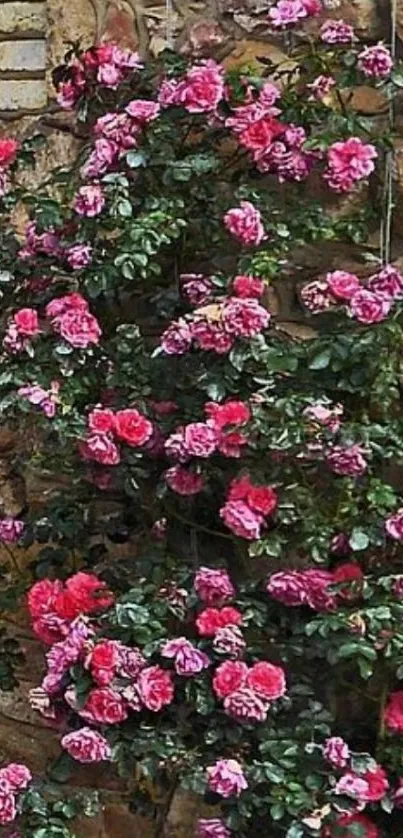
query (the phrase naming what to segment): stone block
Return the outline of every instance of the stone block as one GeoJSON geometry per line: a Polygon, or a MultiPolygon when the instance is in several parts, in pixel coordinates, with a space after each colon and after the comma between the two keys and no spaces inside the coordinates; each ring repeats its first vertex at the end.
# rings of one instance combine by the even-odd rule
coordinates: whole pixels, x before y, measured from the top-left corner
{"type": "Polygon", "coordinates": [[[0,111],[15,111],[19,110],[34,111],[38,111],[45,107],[47,103],[47,92],[46,85],[44,80],[0,80],[0,111]]]}
{"type": "Polygon", "coordinates": [[[27,33],[32,33],[37,34],[44,33],[46,29],[46,2],[40,2],[9,2],[5,3],[0,1],[0,34],[13,34],[17,33],[20,35],[27,33]]]}
{"type": "Polygon", "coordinates": [[[6,41],[0,43],[0,71],[5,72],[43,72],[46,68],[46,41],[43,39],[26,40],[6,41]]]}

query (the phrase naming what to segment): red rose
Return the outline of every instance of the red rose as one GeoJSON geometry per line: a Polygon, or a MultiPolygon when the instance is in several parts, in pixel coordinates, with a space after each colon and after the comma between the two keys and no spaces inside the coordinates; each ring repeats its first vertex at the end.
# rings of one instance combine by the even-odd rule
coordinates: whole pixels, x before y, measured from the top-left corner
{"type": "Polygon", "coordinates": [[[247,686],[256,693],[259,697],[269,701],[277,699],[285,694],[286,688],[285,674],[282,668],[265,661],[262,661],[255,664],[249,671],[247,675],[247,686]]]}
{"type": "Polygon", "coordinates": [[[87,720],[97,722],[101,724],[116,724],[125,720],[129,714],[125,703],[120,694],[108,687],[104,688],[96,688],[91,691],[89,695],[82,711],[78,711],[81,716],[87,720]]]}
{"type": "Polygon", "coordinates": [[[78,572],[67,580],[65,593],[60,594],[56,602],[55,610],[58,615],[72,619],[80,613],[90,614],[110,607],[114,601],[114,596],[108,589],[105,583],[93,574],[78,572]]]}
{"type": "Polygon", "coordinates": [[[251,415],[249,406],[242,401],[232,400],[222,404],[212,402],[205,404],[205,410],[206,414],[216,429],[220,430],[230,425],[242,425],[249,421],[251,415]]]}
{"type": "Polygon", "coordinates": [[[107,686],[114,678],[119,660],[118,648],[116,642],[109,640],[104,640],[97,644],[86,660],[85,666],[90,669],[92,677],[101,686],[107,686]]]}
{"type": "Polygon", "coordinates": [[[96,408],[88,415],[88,425],[91,431],[98,434],[113,432],[115,428],[115,417],[112,410],[104,408],[96,408]]]}
{"type": "Polygon", "coordinates": [[[147,419],[135,409],[126,409],[117,412],[115,417],[116,427],[116,433],[117,437],[125,442],[129,445],[134,447],[144,445],[150,438],[153,432],[153,427],[152,422],[147,419]]]}
{"type": "Polygon", "coordinates": [[[403,732],[403,690],[399,690],[391,694],[385,710],[384,717],[385,723],[387,728],[397,733],[403,732]]]}
{"type": "Polygon", "coordinates": [[[276,508],[278,500],[275,490],[267,486],[251,486],[247,494],[246,501],[253,511],[260,513],[266,516],[270,515],[276,508]]]}
{"type": "Polygon", "coordinates": [[[361,799],[367,802],[376,802],[382,799],[385,795],[388,789],[389,785],[384,769],[378,765],[375,769],[366,771],[363,775],[358,775],[367,782],[368,788],[364,795],[361,795],[361,799]]]}
{"type": "Polygon", "coordinates": [[[150,666],[141,671],[138,679],[138,683],[140,696],[146,708],[154,712],[157,712],[171,703],[174,696],[174,688],[171,673],[158,666],[150,666]]]}
{"type": "Polygon", "coordinates": [[[222,699],[237,691],[245,684],[248,671],[247,665],[241,661],[232,661],[228,660],[221,664],[216,671],[213,680],[213,689],[218,698],[222,699]]]}
{"type": "Polygon", "coordinates": [[[349,601],[354,599],[361,593],[364,576],[360,566],[354,562],[345,562],[337,567],[333,572],[334,583],[342,586],[336,595],[342,600],[349,601]]]}
{"type": "Polygon", "coordinates": [[[220,609],[212,608],[207,608],[202,611],[196,621],[197,630],[201,636],[214,637],[218,630],[229,625],[237,626],[242,624],[242,615],[237,609],[230,606],[227,606],[220,609]]]}
{"type": "Polygon", "coordinates": [[[55,604],[58,596],[62,589],[62,584],[59,580],[55,581],[45,579],[35,583],[30,590],[28,594],[28,607],[31,617],[36,618],[49,613],[55,610],[55,604]]]}
{"type": "Polygon", "coordinates": [[[34,309],[28,308],[23,308],[16,312],[13,318],[14,322],[17,327],[19,334],[30,337],[38,334],[39,330],[38,314],[34,309]]]}
{"type": "Polygon", "coordinates": [[[20,143],[14,139],[9,138],[5,138],[0,140],[0,166],[4,168],[10,165],[14,162],[17,152],[20,146],[20,143]]]}
{"type": "Polygon", "coordinates": [[[233,283],[233,290],[236,296],[243,298],[260,298],[263,294],[265,285],[263,281],[256,277],[244,275],[239,275],[234,278],[233,283]]]}

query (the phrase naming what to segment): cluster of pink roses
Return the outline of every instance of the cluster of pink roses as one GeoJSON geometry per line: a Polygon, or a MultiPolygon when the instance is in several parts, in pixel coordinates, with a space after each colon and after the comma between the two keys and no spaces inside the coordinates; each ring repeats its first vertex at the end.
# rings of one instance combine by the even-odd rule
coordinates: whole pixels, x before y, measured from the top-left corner
{"type": "Polygon", "coordinates": [[[280,571],[270,576],[267,586],[267,591],[272,598],[288,607],[307,606],[318,611],[331,611],[336,610],[338,604],[355,599],[362,589],[363,573],[359,565],[354,562],[345,562],[337,567],[332,571],[322,570],[314,568],[310,569],[280,571]]]}
{"type": "MultiPolygon", "coordinates": [[[[46,306],[45,315],[55,333],[59,334],[71,347],[86,349],[92,344],[98,344],[102,333],[98,321],[89,311],[88,303],[81,294],[74,292],[53,300],[46,306]]],[[[16,312],[9,322],[3,342],[4,348],[14,353],[30,347],[33,338],[37,337],[43,331],[40,327],[38,312],[34,309],[24,308],[16,312]]]]}
{"type": "Polygon", "coordinates": [[[116,163],[128,150],[137,146],[139,137],[144,127],[158,117],[160,110],[159,104],[148,99],[133,99],[125,108],[124,112],[108,112],[97,120],[94,127],[95,140],[93,149],[81,171],[83,178],[96,178],[110,170],[116,163]]]}
{"type": "Polygon", "coordinates": [[[81,614],[93,614],[108,608],[114,603],[114,596],[107,588],[105,583],[93,574],[78,572],[68,579],[64,585],[60,580],[53,581],[46,579],[36,582],[30,590],[28,597],[28,606],[33,625],[33,629],[42,642],[49,644],[61,641],[69,632],[71,621],[81,614]]]}
{"type": "Polygon", "coordinates": [[[258,539],[266,519],[271,516],[277,507],[278,499],[276,491],[272,487],[265,485],[254,485],[247,474],[233,480],[230,484],[225,505],[220,509],[220,516],[228,528],[237,536],[250,540],[258,539]]]}
{"type": "Polygon", "coordinates": [[[227,660],[218,666],[213,678],[213,689],[217,697],[223,701],[224,710],[230,717],[243,722],[264,722],[271,703],[285,695],[286,689],[285,671],[280,667],[265,661],[260,661],[249,667],[244,661],[236,660],[227,660]]]}
{"type": "Polygon", "coordinates": [[[61,107],[68,110],[74,108],[81,96],[89,94],[95,84],[115,90],[126,77],[142,67],[138,54],[111,43],[105,43],[89,49],[81,54],[80,58],[73,57],[70,62],[66,78],[58,86],[58,102],[61,107]]]}
{"type": "Polygon", "coordinates": [[[324,280],[315,280],[303,287],[301,294],[304,303],[309,310],[316,314],[340,306],[344,306],[348,314],[359,322],[368,325],[379,322],[385,319],[396,301],[403,299],[403,278],[399,271],[392,265],[387,265],[376,274],[370,277],[365,284],[354,274],[344,271],[334,271],[327,274],[324,280]]]}
{"type": "Polygon", "coordinates": [[[136,408],[128,408],[114,412],[110,408],[97,407],[88,415],[88,435],[78,448],[83,459],[93,461],[105,466],[119,465],[121,459],[120,450],[115,441],[116,440],[131,447],[144,447],[150,441],[154,430],[153,423],[143,415],[136,408]]]}
{"type": "Polygon", "coordinates": [[[189,352],[193,344],[204,351],[213,351],[218,354],[227,354],[233,346],[237,338],[245,339],[252,338],[268,327],[270,320],[270,313],[257,301],[264,289],[263,284],[254,277],[240,276],[235,278],[232,285],[233,295],[219,298],[213,304],[196,309],[192,314],[171,323],[161,337],[161,348],[166,355],[180,355],[189,352]]]}
{"type": "MultiPolygon", "coordinates": [[[[30,221],[26,227],[23,246],[19,251],[19,258],[25,261],[31,259],[37,259],[38,256],[52,256],[64,261],[72,270],[80,270],[88,266],[92,260],[92,249],[91,245],[85,242],[77,242],[73,244],[65,246],[62,242],[62,236],[63,230],[56,231],[52,228],[42,232],[38,232],[35,221],[30,221]]],[[[51,278],[47,281],[51,284],[51,278]]]]}
{"type": "Polygon", "coordinates": [[[5,825],[13,822],[17,816],[18,812],[18,795],[29,786],[32,779],[32,775],[28,768],[23,764],[11,763],[0,769],[0,824],[5,825]]]}
{"type": "Polygon", "coordinates": [[[213,60],[208,60],[190,68],[182,79],[167,79],[163,81],[159,89],[158,98],[159,103],[162,108],[175,107],[182,107],[191,114],[210,113],[215,113],[219,104],[224,96],[225,88],[223,68],[213,60]]]}
{"type": "Polygon", "coordinates": [[[243,447],[247,444],[247,436],[238,429],[243,426],[250,420],[251,415],[249,406],[243,401],[230,400],[222,404],[213,402],[205,404],[206,422],[196,422],[177,428],[168,438],[165,443],[165,452],[171,459],[184,463],[193,457],[205,459],[218,452],[227,457],[240,458],[243,447]]]}

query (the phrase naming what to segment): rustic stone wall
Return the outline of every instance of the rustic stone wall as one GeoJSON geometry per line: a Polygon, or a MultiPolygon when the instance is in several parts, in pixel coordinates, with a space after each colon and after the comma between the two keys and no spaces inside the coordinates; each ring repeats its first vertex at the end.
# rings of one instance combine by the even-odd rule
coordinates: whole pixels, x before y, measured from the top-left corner
{"type": "MultiPolygon", "coordinates": [[[[169,40],[181,53],[202,56],[212,55],[230,66],[237,63],[260,63],[261,58],[269,57],[278,64],[287,60],[282,37],[267,32],[267,0],[112,0],[0,0],[0,133],[26,136],[37,130],[47,133],[49,141],[47,155],[42,158],[39,178],[52,158],[64,164],[77,149],[77,141],[70,135],[68,118],[56,107],[49,71],[62,60],[68,42],[79,40],[86,46],[102,38],[115,40],[124,45],[138,48],[145,56],[158,54],[169,40]]],[[[27,699],[28,689],[40,681],[43,658],[41,649],[31,636],[23,613],[16,621],[16,629],[26,653],[27,662],[20,673],[21,683],[17,693],[0,694],[0,763],[9,760],[27,762],[33,771],[43,773],[58,751],[57,739],[45,722],[29,709],[27,699]]],[[[127,838],[141,835],[146,838],[157,835],[155,825],[129,813],[123,801],[128,788],[117,781],[112,770],[86,767],[76,781],[102,788],[104,809],[96,820],[84,820],[77,825],[77,835],[87,838],[127,838]]],[[[48,487],[41,485],[27,473],[25,482],[9,465],[16,438],[7,430],[0,428],[0,510],[17,516],[28,502],[35,506],[48,487]]],[[[385,0],[324,0],[327,15],[344,18],[353,24],[359,37],[369,41],[388,36],[390,29],[389,3],[385,0]]],[[[196,815],[196,801],[178,795],[173,800],[163,834],[171,838],[190,838],[196,815]]],[[[341,253],[339,248],[327,247],[325,257],[316,250],[304,253],[305,271],[315,274],[343,266],[362,274],[354,250],[341,253]]],[[[280,316],[281,328],[298,337],[309,337],[312,332],[293,302],[293,291],[285,283],[280,297],[270,301],[280,316]]],[[[387,104],[381,96],[366,86],[355,92],[354,106],[361,113],[384,120],[387,104]]],[[[395,172],[399,187],[403,193],[403,116],[398,112],[397,119],[402,131],[402,139],[397,145],[395,172]]],[[[403,0],[398,0],[398,33],[403,42],[403,0]]],[[[398,237],[394,244],[394,258],[399,260],[403,253],[403,244],[398,237]]],[[[16,552],[17,561],[26,564],[28,556],[16,552]]],[[[400,235],[403,231],[398,212],[396,228],[400,235]]],[[[338,204],[334,211],[343,212],[343,206],[338,204]]],[[[318,26],[314,20],[309,27],[318,26]]],[[[9,558],[0,554],[0,560],[9,558]]]]}

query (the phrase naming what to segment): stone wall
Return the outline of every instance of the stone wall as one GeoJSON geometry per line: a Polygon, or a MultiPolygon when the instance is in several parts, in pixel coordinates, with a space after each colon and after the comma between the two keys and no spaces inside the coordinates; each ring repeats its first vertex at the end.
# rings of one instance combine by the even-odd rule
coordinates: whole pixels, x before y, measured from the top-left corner
{"type": "MultiPolygon", "coordinates": [[[[269,57],[278,64],[287,60],[282,39],[268,34],[266,0],[135,0],[0,0],[0,133],[27,136],[38,129],[49,136],[49,150],[41,162],[40,173],[45,170],[50,156],[63,164],[76,151],[77,141],[71,134],[68,117],[57,109],[50,79],[51,69],[62,60],[68,42],[80,40],[87,46],[103,37],[138,49],[145,55],[155,55],[170,41],[184,54],[212,55],[230,65],[247,62],[259,64],[261,58],[269,57]]],[[[35,772],[43,773],[59,750],[56,736],[29,708],[27,697],[29,689],[40,681],[43,660],[42,650],[30,635],[24,614],[17,619],[16,629],[26,653],[27,662],[20,673],[22,683],[14,694],[0,694],[0,761],[26,761],[35,772]]],[[[98,818],[77,824],[77,835],[87,838],[127,838],[141,835],[145,838],[162,834],[152,823],[129,813],[122,800],[128,789],[117,781],[112,770],[93,769],[90,776],[87,766],[76,782],[102,788],[104,807],[98,818]]],[[[344,18],[353,24],[358,35],[365,40],[387,39],[390,29],[389,3],[384,0],[324,0],[327,15],[344,18]]],[[[28,501],[33,506],[47,488],[13,473],[10,464],[15,438],[6,430],[0,429],[0,507],[5,513],[17,515],[28,501]]],[[[174,798],[163,834],[175,838],[188,838],[193,832],[196,803],[179,795],[174,798]]],[[[298,337],[308,337],[313,333],[291,301],[292,294],[285,284],[282,296],[270,302],[279,314],[282,328],[298,337]]],[[[362,87],[355,92],[354,106],[362,113],[384,119],[387,102],[370,88],[362,87]]],[[[327,247],[325,264],[317,251],[303,253],[307,274],[340,267],[340,249],[327,247]]],[[[403,138],[397,145],[395,174],[403,189],[403,138]]],[[[361,273],[353,249],[342,254],[344,267],[361,273]]],[[[403,40],[403,0],[398,0],[398,33],[403,40]]],[[[403,247],[399,237],[394,244],[394,259],[400,259],[403,247]]],[[[403,224],[397,218],[396,228],[401,235],[403,224]]],[[[26,564],[27,555],[16,557],[26,564]]],[[[398,113],[398,124],[403,125],[403,117],[398,113]]]]}

